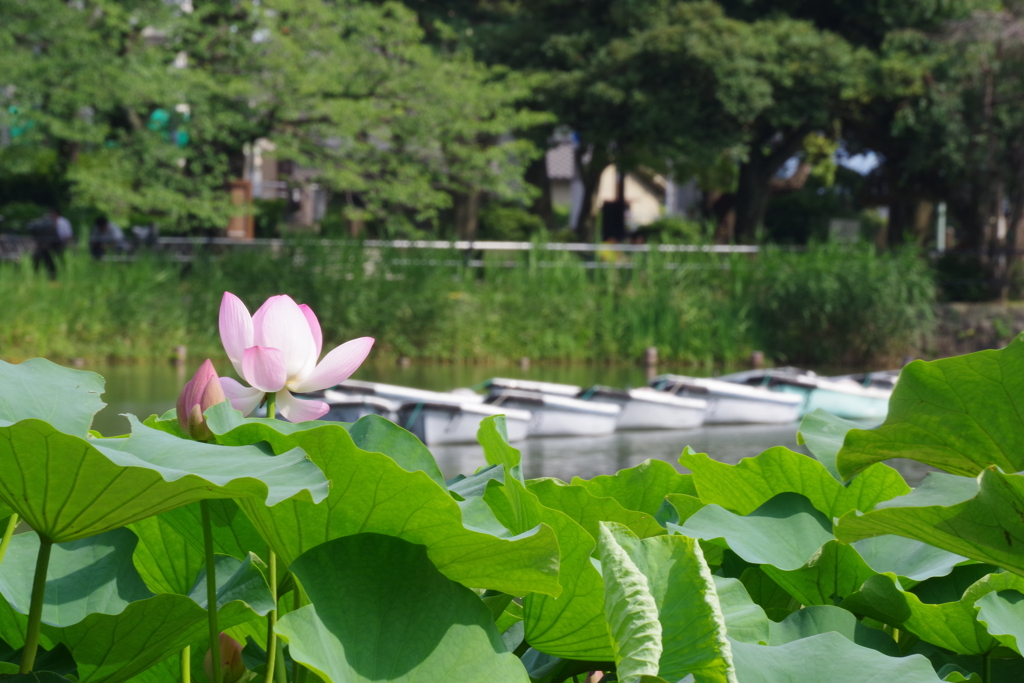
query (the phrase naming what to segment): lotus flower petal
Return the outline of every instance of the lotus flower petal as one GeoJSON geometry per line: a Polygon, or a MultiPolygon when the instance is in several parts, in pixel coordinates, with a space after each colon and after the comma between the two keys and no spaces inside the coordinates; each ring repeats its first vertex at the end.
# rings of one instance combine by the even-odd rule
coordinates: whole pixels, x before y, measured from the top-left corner
{"type": "Polygon", "coordinates": [[[303,380],[294,383],[290,386],[294,391],[301,392],[316,391],[332,387],[349,378],[365,359],[373,346],[375,339],[368,337],[364,337],[349,341],[334,349],[317,365],[310,375],[303,380]]]}
{"type": "Polygon", "coordinates": [[[193,377],[185,386],[179,396],[176,406],[176,412],[179,423],[183,430],[196,440],[206,440],[210,438],[211,434],[205,424],[203,416],[206,409],[216,404],[226,400],[226,396],[220,384],[218,376],[211,361],[207,359],[199,368],[193,377]]]}
{"type": "MultiPolygon", "coordinates": [[[[314,337],[306,316],[296,303],[287,295],[271,296],[253,316],[254,334],[254,343],[258,346],[274,348],[280,350],[285,365],[286,377],[300,379],[308,375],[315,366],[317,357],[314,337]]],[[[271,391],[280,389],[282,384],[271,391]]]]}
{"type": "Polygon", "coordinates": [[[244,416],[249,416],[258,406],[266,393],[258,389],[244,386],[232,378],[222,377],[220,380],[220,384],[225,394],[230,402],[233,408],[242,412],[244,416]]]}
{"type": "Polygon", "coordinates": [[[310,307],[306,303],[299,306],[306,319],[313,337],[315,346],[315,355],[318,359],[322,351],[322,331],[317,317],[310,307]]]}
{"type": "Polygon", "coordinates": [[[286,363],[285,355],[280,349],[261,346],[254,346],[244,351],[242,364],[244,377],[251,386],[265,392],[276,392],[283,388],[287,380],[286,363]]]}
{"type": "Polygon", "coordinates": [[[219,327],[222,344],[229,359],[238,373],[242,374],[241,364],[245,349],[254,345],[253,321],[247,308],[238,297],[229,292],[225,292],[222,298],[219,316],[219,327]]]}
{"type": "Polygon", "coordinates": [[[279,414],[289,421],[294,423],[315,420],[327,413],[329,409],[328,404],[315,400],[302,400],[295,397],[287,390],[283,390],[276,393],[276,407],[279,414]]]}

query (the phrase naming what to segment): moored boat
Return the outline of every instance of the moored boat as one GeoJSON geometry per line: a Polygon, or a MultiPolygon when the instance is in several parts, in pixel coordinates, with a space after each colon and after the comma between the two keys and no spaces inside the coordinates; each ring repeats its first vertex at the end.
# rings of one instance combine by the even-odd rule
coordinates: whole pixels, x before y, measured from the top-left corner
{"type": "Polygon", "coordinates": [[[821,409],[845,419],[858,420],[885,419],[888,409],[888,403],[893,387],[885,387],[881,381],[876,385],[866,384],[851,377],[840,377],[834,378],[819,376],[815,372],[793,368],[780,368],[743,372],[726,376],[720,379],[753,387],[763,387],[779,393],[795,395],[802,398],[801,415],[821,409]]]}
{"type": "Polygon", "coordinates": [[[682,397],[702,399],[707,402],[707,410],[704,417],[704,424],[728,424],[733,423],[778,424],[797,421],[804,400],[796,395],[774,392],[762,387],[748,386],[718,379],[700,378],[668,374],[663,374],[652,379],[650,384],[654,389],[682,397]]]}
{"type": "Polygon", "coordinates": [[[621,408],[615,427],[620,430],[649,429],[683,429],[699,427],[704,423],[708,403],[705,399],[679,396],[645,387],[625,390],[599,386],[583,391],[578,397],[582,400],[617,405],[621,408]]]}
{"type": "Polygon", "coordinates": [[[397,423],[413,433],[426,445],[436,445],[475,443],[481,423],[486,417],[501,415],[505,417],[506,430],[509,442],[519,441],[528,437],[532,416],[530,412],[502,406],[498,407],[481,403],[469,402],[461,404],[413,402],[405,402],[397,412],[397,423]]]}
{"type": "Polygon", "coordinates": [[[477,432],[483,419],[489,416],[505,415],[508,440],[517,441],[526,438],[531,418],[530,412],[508,408],[501,409],[484,404],[484,397],[477,394],[438,392],[380,383],[347,380],[333,389],[324,392],[328,403],[343,396],[354,397],[372,397],[389,401],[397,405],[394,418],[396,423],[412,432],[426,445],[475,443],[477,432]]]}
{"type": "Polygon", "coordinates": [[[530,391],[492,387],[487,400],[490,406],[530,411],[532,415],[529,426],[529,436],[593,436],[609,434],[615,431],[618,416],[621,411],[620,406],[577,399],[566,396],[530,391]]]}
{"type": "Polygon", "coordinates": [[[578,397],[583,391],[582,387],[576,385],[539,381],[495,377],[485,381],[483,385],[488,392],[509,389],[563,396],[573,398],[578,397]]]}
{"type": "Polygon", "coordinates": [[[378,415],[391,421],[395,421],[400,404],[384,398],[370,395],[347,395],[329,391],[324,393],[323,400],[328,403],[329,411],[319,420],[334,421],[352,423],[367,415],[378,415]]]}

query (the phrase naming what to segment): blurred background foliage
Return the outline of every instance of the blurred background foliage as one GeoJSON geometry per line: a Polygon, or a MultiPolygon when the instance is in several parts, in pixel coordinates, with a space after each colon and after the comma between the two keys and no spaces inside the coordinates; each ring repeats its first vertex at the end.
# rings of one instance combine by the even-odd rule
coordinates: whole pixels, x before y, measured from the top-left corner
{"type": "Polygon", "coordinates": [[[755,348],[784,361],[834,365],[897,360],[907,347],[918,345],[932,326],[933,281],[926,263],[905,249],[881,255],[869,247],[847,248],[819,245],[802,254],[772,249],[761,254],[653,253],[622,256],[618,268],[582,268],[575,254],[560,252],[492,252],[481,267],[465,266],[462,252],[394,250],[308,243],[284,247],[275,254],[262,249],[203,252],[187,264],[149,254],[132,263],[93,264],[84,253],[68,253],[66,268],[57,284],[27,269],[0,268],[0,291],[5,292],[4,323],[0,328],[0,347],[7,358],[35,356],[161,361],[180,343],[197,357],[222,356],[216,321],[222,291],[235,292],[254,310],[270,295],[286,292],[315,309],[324,327],[325,341],[339,342],[365,334],[379,339],[375,353],[382,358],[403,356],[451,361],[495,361],[527,356],[538,361],[617,361],[641,358],[646,347],[655,345],[665,362],[704,365],[744,362],[755,348]]]}

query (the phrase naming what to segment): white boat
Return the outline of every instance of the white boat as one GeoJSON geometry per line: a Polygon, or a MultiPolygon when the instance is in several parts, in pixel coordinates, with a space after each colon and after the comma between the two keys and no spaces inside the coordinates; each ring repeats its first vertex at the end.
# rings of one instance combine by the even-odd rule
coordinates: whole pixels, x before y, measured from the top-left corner
{"type": "Polygon", "coordinates": [[[487,416],[505,415],[506,430],[509,442],[519,441],[528,437],[532,416],[530,412],[502,406],[498,407],[481,403],[469,402],[461,404],[441,403],[407,402],[400,407],[397,413],[397,423],[413,433],[426,445],[438,445],[476,443],[478,433],[481,423],[487,416]]]}
{"type": "Polygon", "coordinates": [[[863,386],[884,389],[893,390],[898,380],[901,371],[897,369],[893,370],[876,371],[840,376],[829,377],[828,379],[835,381],[850,380],[854,381],[863,386]]]}
{"type": "Polygon", "coordinates": [[[527,411],[505,408],[501,409],[485,404],[483,396],[472,394],[438,392],[378,383],[347,380],[333,389],[324,392],[324,400],[330,403],[343,398],[368,397],[381,398],[396,404],[394,421],[417,436],[425,445],[476,443],[477,432],[483,419],[488,416],[505,415],[509,442],[526,439],[532,415],[527,411]]]}
{"type": "Polygon", "coordinates": [[[509,389],[563,396],[574,398],[579,396],[583,392],[582,387],[575,385],[538,381],[496,377],[485,380],[484,385],[489,392],[509,389]]]}
{"type": "Polygon", "coordinates": [[[679,396],[645,387],[626,390],[597,386],[583,392],[578,398],[588,401],[618,405],[622,408],[616,424],[618,430],[651,429],[682,429],[700,427],[704,422],[709,403],[705,399],[679,396]]]}
{"type": "Polygon", "coordinates": [[[490,406],[530,411],[532,415],[529,427],[529,436],[592,436],[609,434],[615,431],[617,419],[621,409],[619,405],[586,401],[571,397],[524,390],[492,387],[488,400],[490,406]]]}
{"type": "Polygon", "coordinates": [[[750,386],[764,387],[776,392],[796,395],[802,398],[801,415],[820,409],[845,419],[858,420],[884,419],[887,415],[889,399],[892,393],[892,386],[885,387],[880,380],[879,385],[866,384],[849,377],[832,378],[820,376],[812,371],[788,368],[748,371],[722,377],[723,380],[740,383],[750,386]]]}
{"type": "Polygon", "coordinates": [[[801,396],[771,391],[764,387],[756,387],[715,379],[663,374],[652,379],[650,383],[654,389],[682,397],[704,399],[708,405],[703,424],[753,423],[758,424],[777,424],[793,422],[799,419],[801,408],[804,402],[801,396]]]}
{"type": "Polygon", "coordinates": [[[462,393],[442,392],[419,389],[382,383],[353,380],[346,380],[329,391],[351,394],[361,394],[378,396],[400,402],[414,402],[419,401],[435,403],[449,403],[453,404],[476,403],[484,403],[484,396],[469,392],[462,393]]]}
{"type": "Polygon", "coordinates": [[[320,420],[334,421],[352,423],[367,415],[378,415],[394,422],[400,405],[394,401],[371,395],[339,395],[335,392],[329,401],[325,395],[324,400],[328,403],[329,411],[320,420]]]}

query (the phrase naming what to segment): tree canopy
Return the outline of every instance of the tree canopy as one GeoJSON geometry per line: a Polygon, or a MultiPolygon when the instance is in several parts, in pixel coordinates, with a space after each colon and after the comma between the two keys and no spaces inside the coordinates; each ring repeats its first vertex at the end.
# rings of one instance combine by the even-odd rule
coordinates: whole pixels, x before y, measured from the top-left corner
{"type": "Polygon", "coordinates": [[[922,238],[932,204],[945,201],[966,245],[996,263],[999,250],[1024,244],[1024,137],[1019,104],[1024,98],[1024,10],[1018,0],[909,0],[900,3],[842,0],[595,0],[584,7],[574,0],[386,0],[178,0],[0,0],[0,123],[8,132],[0,147],[0,205],[33,178],[57,189],[56,201],[74,201],[117,216],[145,215],[180,228],[222,227],[231,211],[225,188],[243,173],[245,147],[263,139],[311,180],[342,196],[349,218],[370,218],[388,235],[410,229],[438,229],[454,219],[470,235],[481,200],[530,207],[552,225],[543,152],[556,130],[572,130],[584,201],[575,230],[581,240],[595,237],[597,185],[606,166],[701,180],[706,214],[721,241],[755,241],[772,197],[796,191],[816,172],[826,185],[834,176],[833,151],[874,151],[882,162],[858,187],[860,204],[891,207],[889,242],[922,238]],[[789,177],[780,172],[794,158],[800,163],[789,177]]]}

